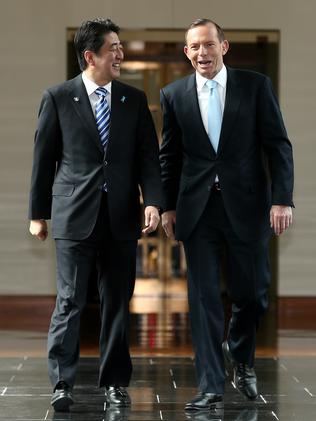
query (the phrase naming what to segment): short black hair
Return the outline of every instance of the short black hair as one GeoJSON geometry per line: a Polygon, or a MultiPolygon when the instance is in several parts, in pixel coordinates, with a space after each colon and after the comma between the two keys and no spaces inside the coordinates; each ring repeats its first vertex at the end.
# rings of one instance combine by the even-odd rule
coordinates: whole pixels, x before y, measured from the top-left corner
{"type": "Polygon", "coordinates": [[[205,18],[200,18],[191,23],[187,30],[185,34],[185,40],[187,40],[187,35],[189,31],[190,30],[196,27],[200,26],[204,26],[210,24],[214,25],[217,31],[218,38],[220,42],[223,42],[225,39],[225,35],[223,29],[215,22],[209,19],[205,18]]]}
{"type": "Polygon", "coordinates": [[[110,19],[96,18],[97,19],[84,21],[78,29],[75,35],[74,40],[74,44],[76,52],[79,65],[81,72],[87,68],[87,63],[84,57],[84,53],[88,50],[92,51],[97,54],[104,43],[104,36],[111,32],[114,32],[118,34],[120,30],[119,26],[112,22],[110,19]]]}

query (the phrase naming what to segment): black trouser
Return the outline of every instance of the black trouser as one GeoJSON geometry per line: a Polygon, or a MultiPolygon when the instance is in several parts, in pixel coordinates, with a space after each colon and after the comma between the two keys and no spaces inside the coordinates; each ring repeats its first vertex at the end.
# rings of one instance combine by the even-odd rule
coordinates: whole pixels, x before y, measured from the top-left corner
{"type": "Polygon", "coordinates": [[[228,341],[232,354],[236,361],[245,363],[252,367],[254,363],[256,332],[259,319],[267,307],[267,290],[270,276],[268,258],[268,238],[255,241],[243,241],[237,237],[227,217],[220,192],[212,191],[205,210],[194,231],[188,240],[184,242],[188,271],[188,292],[192,335],[196,356],[196,372],[199,389],[204,392],[223,393],[224,389],[225,377],[222,350],[221,346],[224,333],[224,312],[221,299],[220,282],[220,265],[223,251],[226,255],[227,267],[227,287],[232,303],[232,316],[229,324],[228,341]]]}
{"type": "Polygon", "coordinates": [[[129,351],[129,301],[133,293],[135,282],[136,253],[137,241],[118,241],[114,239],[109,227],[106,193],[104,192],[97,221],[93,231],[88,238],[80,241],[57,239],[56,244],[57,276],[57,294],[55,310],[52,315],[48,336],[48,364],[49,374],[53,387],[62,379],[73,387],[79,356],[79,345],[80,315],[86,303],[89,278],[92,270],[97,262],[98,274],[98,280],[101,308],[100,360],[99,387],[113,385],[122,386],[128,386],[132,371],[132,366],[129,351]]]}

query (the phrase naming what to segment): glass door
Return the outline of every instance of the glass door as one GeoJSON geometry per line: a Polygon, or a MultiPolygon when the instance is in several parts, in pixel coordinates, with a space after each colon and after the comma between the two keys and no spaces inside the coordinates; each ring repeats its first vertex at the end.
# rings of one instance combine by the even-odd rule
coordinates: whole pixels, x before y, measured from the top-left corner
{"type": "MultiPolygon", "coordinates": [[[[121,30],[120,37],[124,45],[125,58],[122,65],[120,80],[145,91],[156,128],[159,140],[161,143],[161,135],[162,117],[160,108],[159,93],[161,87],[192,72],[192,68],[183,51],[185,30],[161,30],[150,29],[146,30],[121,30]]],[[[225,57],[225,63],[229,66],[255,70],[267,74],[271,79],[277,93],[278,81],[279,31],[251,31],[225,30],[226,36],[230,43],[230,51],[225,57]]],[[[182,247],[178,242],[168,240],[164,234],[160,226],[158,231],[146,237],[142,237],[139,242],[137,265],[137,279],[153,279],[165,282],[169,280],[185,279],[186,273],[186,266],[182,247]]],[[[80,73],[77,63],[73,46],[73,37],[76,29],[69,29],[67,34],[68,44],[68,79],[80,73]]],[[[277,242],[273,241],[271,245],[272,272],[275,279],[277,271],[277,242]]],[[[276,282],[272,282],[273,287],[275,296],[276,282]]]]}
{"type": "MultiPolygon", "coordinates": [[[[160,226],[156,233],[140,238],[137,255],[137,277],[136,290],[131,305],[132,321],[134,320],[132,336],[136,338],[140,335],[145,347],[154,347],[162,341],[163,335],[167,334],[167,345],[172,346],[183,340],[188,347],[191,339],[187,336],[188,328],[186,293],[186,266],[182,245],[175,241],[168,240],[160,226]],[[172,296],[171,300],[163,299],[172,296]]],[[[149,29],[145,30],[121,30],[120,37],[124,45],[125,58],[122,67],[120,80],[145,91],[156,128],[160,143],[162,119],[160,108],[159,91],[163,86],[192,72],[192,67],[183,52],[185,30],[149,29]]],[[[225,57],[225,64],[232,67],[250,69],[267,74],[271,79],[275,89],[278,93],[279,31],[244,31],[226,29],[225,34],[230,43],[230,51],[225,57]]],[[[277,238],[271,241],[271,259],[272,279],[270,291],[270,309],[260,335],[265,344],[275,341],[275,335],[270,334],[276,329],[277,275],[277,238]]],[[[67,75],[69,79],[75,76],[80,72],[74,50],[73,39],[76,28],[69,28],[67,34],[67,75]]],[[[90,317],[88,312],[87,320],[94,320],[93,324],[89,323],[87,331],[91,331],[91,327],[95,322],[97,309],[90,305],[98,300],[95,283],[91,282],[91,290],[88,295],[88,302],[90,306],[90,317]]],[[[226,297],[224,271],[222,277],[222,291],[224,301],[226,297]]]]}

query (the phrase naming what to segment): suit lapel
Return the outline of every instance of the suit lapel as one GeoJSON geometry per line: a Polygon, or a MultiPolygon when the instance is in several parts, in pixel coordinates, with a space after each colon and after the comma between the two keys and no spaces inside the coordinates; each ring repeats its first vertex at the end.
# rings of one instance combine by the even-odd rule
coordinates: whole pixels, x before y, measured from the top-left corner
{"type": "Polygon", "coordinates": [[[110,128],[109,139],[107,147],[107,155],[113,146],[114,141],[113,143],[112,139],[117,136],[117,135],[122,128],[122,124],[124,121],[124,114],[125,110],[123,105],[128,99],[125,92],[124,96],[124,88],[114,80],[112,81],[111,96],[111,123],[110,128]]]}
{"type": "Polygon", "coordinates": [[[80,73],[73,81],[73,86],[70,88],[69,95],[71,103],[75,110],[81,122],[87,131],[90,137],[96,144],[101,153],[105,154],[100,141],[100,138],[95,119],[91,106],[88,95],[80,73]]]}
{"type": "Polygon", "coordinates": [[[234,128],[235,121],[237,117],[240,104],[241,92],[240,88],[235,77],[234,70],[227,68],[227,82],[225,104],[223,116],[222,125],[218,149],[218,154],[220,154],[223,149],[225,144],[229,138],[234,128]]]}
{"type": "Polygon", "coordinates": [[[109,137],[106,153],[107,157],[114,150],[120,150],[120,148],[124,147],[124,143],[126,139],[130,139],[130,135],[129,131],[130,127],[129,118],[134,115],[136,119],[135,108],[133,105],[134,101],[128,86],[116,80],[112,80],[111,101],[111,121],[109,137]]]}

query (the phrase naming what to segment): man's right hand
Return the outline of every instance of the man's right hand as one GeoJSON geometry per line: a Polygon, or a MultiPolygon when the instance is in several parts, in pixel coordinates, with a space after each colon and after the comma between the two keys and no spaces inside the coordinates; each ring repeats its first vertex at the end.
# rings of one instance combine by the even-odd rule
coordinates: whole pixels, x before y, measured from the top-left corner
{"type": "Polygon", "coordinates": [[[162,222],[162,226],[168,238],[169,238],[173,240],[175,239],[174,227],[176,222],[176,211],[172,210],[173,211],[167,211],[162,214],[161,218],[162,222]]]}
{"type": "Polygon", "coordinates": [[[32,235],[37,237],[38,239],[42,241],[46,240],[47,236],[48,236],[47,223],[45,220],[31,220],[29,230],[32,235]]]}

